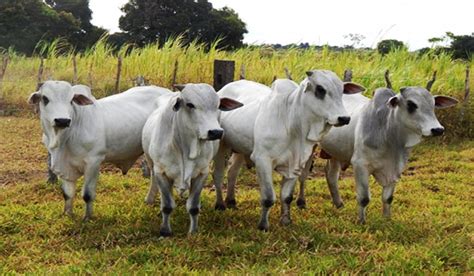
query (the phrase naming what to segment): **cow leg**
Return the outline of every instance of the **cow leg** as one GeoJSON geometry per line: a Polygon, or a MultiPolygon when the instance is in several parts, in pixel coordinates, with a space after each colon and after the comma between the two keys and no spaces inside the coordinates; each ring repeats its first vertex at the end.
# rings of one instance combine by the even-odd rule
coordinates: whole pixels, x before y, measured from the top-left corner
{"type": "Polygon", "coordinates": [[[370,201],[369,178],[369,173],[363,162],[357,161],[359,162],[353,162],[353,166],[354,170],[356,186],[357,199],[359,207],[359,223],[365,224],[366,220],[366,208],[370,201]]]}
{"type": "Polygon", "coordinates": [[[86,205],[86,211],[84,216],[83,221],[87,221],[92,218],[93,212],[93,203],[96,197],[96,190],[97,182],[99,174],[100,164],[102,160],[98,159],[99,160],[95,160],[88,164],[86,166],[84,174],[84,183],[82,191],[82,196],[84,201],[86,205]]]}
{"type": "Polygon", "coordinates": [[[168,179],[161,175],[154,172],[153,174],[154,180],[159,186],[161,197],[161,204],[162,224],[160,230],[160,235],[165,237],[172,235],[172,231],[170,225],[170,215],[176,205],[172,195],[172,186],[168,179]]]}
{"type": "Polygon", "coordinates": [[[148,165],[148,162],[146,158],[143,158],[141,161],[142,176],[145,178],[146,178],[150,177],[151,173],[150,174],[150,169],[148,165]]]}
{"type": "Polygon", "coordinates": [[[268,220],[270,208],[275,204],[276,198],[273,186],[272,172],[271,161],[266,158],[258,157],[254,161],[256,167],[257,175],[260,187],[261,193],[261,203],[262,207],[261,218],[258,227],[261,230],[268,231],[269,227],[269,220],[268,220]]]}
{"type": "Polygon", "coordinates": [[[295,178],[284,178],[282,179],[281,190],[281,217],[280,221],[282,225],[287,225],[291,224],[291,218],[290,213],[291,203],[293,200],[293,194],[295,186],[297,179],[295,178]]]}
{"type": "Polygon", "coordinates": [[[389,218],[391,217],[391,204],[393,200],[393,195],[395,188],[395,183],[390,183],[389,185],[383,186],[382,200],[383,206],[383,213],[384,217],[389,218]]]}
{"type": "Polygon", "coordinates": [[[240,169],[245,161],[245,160],[244,156],[240,154],[234,153],[231,158],[230,160],[230,164],[227,175],[228,182],[227,189],[226,200],[225,198],[226,207],[229,208],[236,209],[235,190],[235,186],[240,169]]]}
{"type": "Polygon", "coordinates": [[[63,195],[65,201],[64,210],[64,215],[66,215],[72,217],[73,215],[73,202],[75,194],[76,189],[76,185],[75,181],[69,181],[61,179],[61,187],[63,195]]]}
{"type": "Polygon", "coordinates": [[[305,192],[305,181],[307,178],[310,172],[313,165],[313,155],[311,155],[309,159],[306,162],[304,169],[298,179],[299,181],[299,192],[297,202],[297,206],[301,209],[305,209],[306,207],[305,192]]]}
{"type": "Polygon", "coordinates": [[[215,157],[214,158],[214,170],[212,175],[213,177],[213,181],[216,191],[216,198],[215,209],[218,210],[225,210],[226,208],[225,204],[224,203],[222,191],[222,183],[223,181],[226,164],[226,160],[225,156],[227,151],[221,143],[221,144],[217,153],[215,157]]]}
{"type": "Polygon", "coordinates": [[[190,194],[186,204],[186,208],[190,216],[190,221],[189,234],[197,233],[198,229],[198,215],[200,211],[200,197],[203,186],[205,181],[207,177],[207,172],[206,174],[202,174],[198,176],[192,181],[190,194]]]}
{"type": "Polygon", "coordinates": [[[54,184],[58,182],[58,179],[56,175],[51,169],[51,153],[48,151],[47,163],[48,167],[48,176],[47,183],[52,184],[54,184]]]}
{"type": "Polygon", "coordinates": [[[145,203],[149,205],[153,205],[154,204],[156,195],[159,190],[159,185],[156,180],[152,167],[153,166],[153,162],[150,158],[145,155],[145,157],[142,164],[145,163],[148,169],[147,170],[149,173],[151,177],[150,178],[150,187],[145,199],[145,203]]]}
{"type": "Polygon", "coordinates": [[[333,203],[334,204],[336,208],[340,208],[344,206],[344,205],[339,193],[338,183],[341,166],[340,162],[334,159],[328,159],[327,162],[325,169],[325,173],[327,182],[332,199],[333,203]]]}

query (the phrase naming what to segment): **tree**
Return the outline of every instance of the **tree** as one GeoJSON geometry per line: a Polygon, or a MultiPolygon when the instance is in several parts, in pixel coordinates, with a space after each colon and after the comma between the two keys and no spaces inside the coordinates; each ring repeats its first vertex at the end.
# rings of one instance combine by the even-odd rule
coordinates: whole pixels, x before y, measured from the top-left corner
{"type": "Polygon", "coordinates": [[[406,49],[406,47],[403,42],[397,40],[391,39],[387,39],[389,40],[384,40],[380,41],[377,45],[377,50],[380,54],[384,55],[389,53],[390,52],[395,50],[406,49]]]}
{"type": "Polygon", "coordinates": [[[79,29],[72,33],[68,35],[68,41],[73,45],[79,50],[83,50],[95,43],[103,34],[107,32],[106,30],[93,25],[91,22],[92,18],[92,12],[89,6],[89,0],[46,0],[47,4],[56,11],[60,13],[62,12],[71,14],[79,23],[79,29]]]}
{"type": "Polygon", "coordinates": [[[70,13],[60,12],[56,12],[40,0],[2,0],[0,3],[0,47],[4,48],[8,48],[12,47],[16,50],[28,54],[32,54],[37,43],[41,40],[52,40],[57,37],[64,36],[65,38],[68,34],[79,30],[79,22],[70,13]]]}
{"type": "Polygon", "coordinates": [[[472,59],[474,52],[474,32],[470,35],[456,35],[451,32],[446,32],[445,36],[430,38],[428,41],[433,43],[433,45],[440,42],[450,43],[450,47],[448,48],[436,46],[436,50],[441,49],[444,51],[451,52],[454,58],[456,58],[468,60],[472,59]]]}
{"type": "Polygon", "coordinates": [[[128,35],[132,42],[141,46],[150,43],[158,41],[161,45],[172,36],[183,35],[185,45],[195,40],[209,44],[220,38],[222,39],[219,46],[223,47],[234,48],[242,46],[243,34],[247,32],[245,24],[232,9],[226,8],[219,10],[214,9],[211,3],[206,0],[130,0],[121,10],[126,14],[120,18],[119,25],[122,30],[128,35]]]}
{"type": "Polygon", "coordinates": [[[453,55],[454,58],[458,58],[467,60],[471,60],[473,58],[474,52],[474,33],[470,34],[472,35],[452,35],[451,48],[453,55]]]}

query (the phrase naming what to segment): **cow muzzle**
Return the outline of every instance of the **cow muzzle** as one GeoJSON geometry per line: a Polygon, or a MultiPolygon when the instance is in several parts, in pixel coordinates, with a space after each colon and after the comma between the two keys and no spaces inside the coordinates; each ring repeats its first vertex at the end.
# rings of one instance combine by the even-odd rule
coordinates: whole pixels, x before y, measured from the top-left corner
{"type": "Polygon", "coordinates": [[[207,140],[217,140],[222,138],[223,136],[223,132],[225,132],[221,129],[213,129],[208,131],[207,140]]]}
{"type": "Polygon", "coordinates": [[[441,136],[444,132],[444,128],[432,128],[431,131],[432,136],[441,136]]]}
{"type": "Polygon", "coordinates": [[[57,118],[55,119],[54,120],[54,127],[62,129],[65,128],[69,127],[71,122],[71,119],[61,118],[57,118]]]}
{"type": "Polygon", "coordinates": [[[341,126],[348,125],[350,123],[350,119],[352,119],[348,116],[341,116],[337,118],[337,123],[335,125],[336,127],[341,126]]]}

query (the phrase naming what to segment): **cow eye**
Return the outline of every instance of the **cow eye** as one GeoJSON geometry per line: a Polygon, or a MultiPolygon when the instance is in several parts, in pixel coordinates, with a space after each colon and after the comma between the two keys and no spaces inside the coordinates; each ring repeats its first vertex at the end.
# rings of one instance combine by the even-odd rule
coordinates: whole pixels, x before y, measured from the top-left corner
{"type": "Polygon", "coordinates": [[[315,94],[315,96],[319,99],[323,100],[326,94],[326,90],[320,85],[316,85],[315,94]]]}
{"type": "Polygon", "coordinates": [[[190,103],[187,103],[186,106],[191,109],[194,109],[195,108],[194,104],[190,103]]]}
{"type": "Polygon", "coordinates": [[[49,102],[49,100],[46,96],[42,96],[42,100],[44,105],[46,106],[49,102]]]}
{"type": "Polygon", "coordinates": [[[409,113],[414,113],[418,107],[415,103],[411,101],[407,101],[407,108],[409,113]]]}

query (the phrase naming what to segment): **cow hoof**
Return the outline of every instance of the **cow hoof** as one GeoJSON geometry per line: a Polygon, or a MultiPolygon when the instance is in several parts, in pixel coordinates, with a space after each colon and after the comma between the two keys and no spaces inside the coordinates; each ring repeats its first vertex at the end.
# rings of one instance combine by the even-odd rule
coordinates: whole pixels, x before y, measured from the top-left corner
{"type": "Polygon", "coordinates": [[[269,225],[265,223],[262,223],[262,222],[258,224],[258,229],[265,232],[268,232],[269,228],[269,225]]]}
{"type": "Polygon", "coordinates": [[[172,236],[172,232],[170,230],[166,229],[160,229],[160,236],[163,237],[170,237],[172,236]]]}
{"type": "Polygon", "coordinates": [[[367,224],[366,223],[366,220],[364,219],[359,219],[358,222],[358,224],[363,225],[367,224]]]}
{"type": "Polygon", "coordinates": [[[280,222],[283,226],[287,226],[291,224],[292,222],[292,220],[288,217],[284,216],[286,217],[282,217],[280,220],[280,222]]]}
{"type": "Polygon", "coordinates": [[[226,200],[226,204],[227,208],[233,209],[237,209],[236,200],[234,199],[230,200],[226,200]]]}
{"type": "Polygon", "coordinates": [[[335,204],[335,207],[338,209],[340,209],[344,207],[344,203],[342,202],[335,204]]]}
{"type": "Polygon", "coordinates": [[[61,216],[64,217],[68,217],[72,219],[75,217],[73,212],[72,211],[72,210],[67,211],[65,210],[62,214],[61,216]]]}
{"type": "Polygon", "coordinates": [[[84,216],[82,220],[83,223],[84,221],[84,223],[89,221],[93,218],[90,216],[84,216]]]}
{"type": "Polygon", "coordinates": [[[306,201],[303,199],[298,199],[296,203],[297,203],[297,207],[300,209],[306,209],[306,201]]]}
{"type": "Polygon", "coordinates": [[[226,206],[224,204],[220,204],[216,203],[215,206],[215,210],[223,211],[226,210],[226,206]]]}

